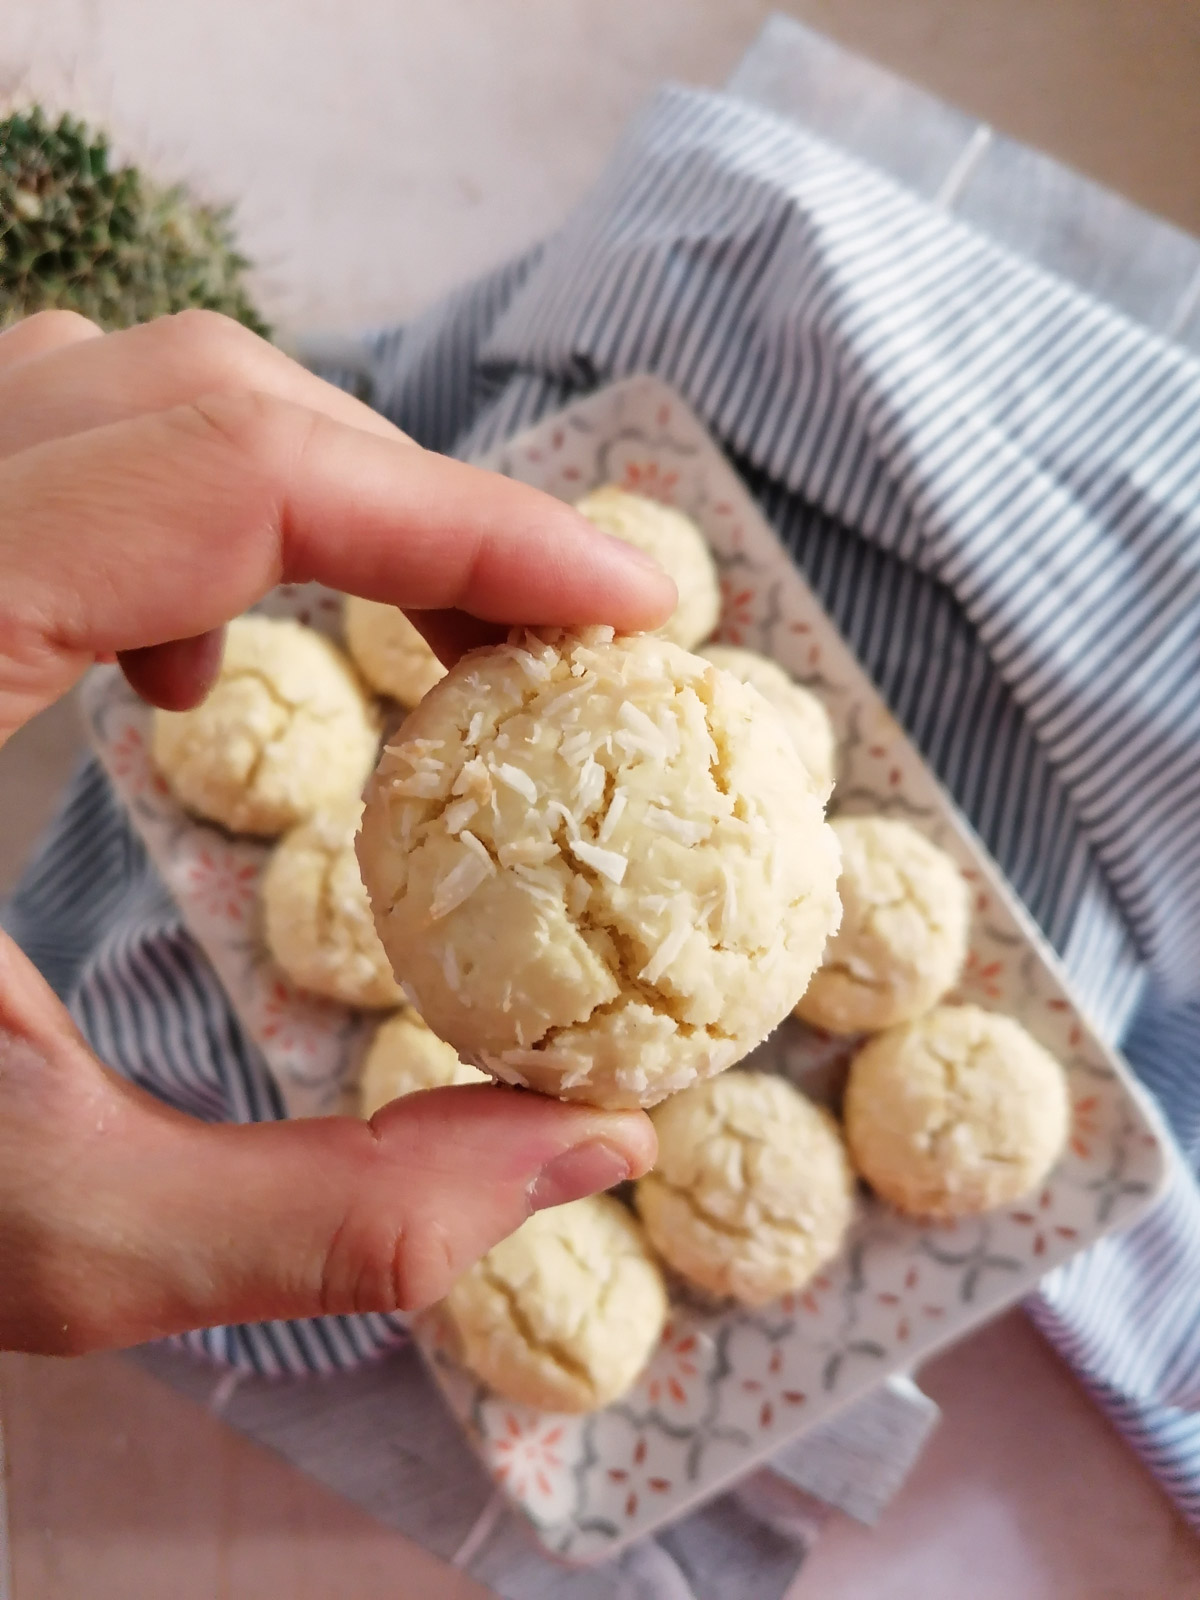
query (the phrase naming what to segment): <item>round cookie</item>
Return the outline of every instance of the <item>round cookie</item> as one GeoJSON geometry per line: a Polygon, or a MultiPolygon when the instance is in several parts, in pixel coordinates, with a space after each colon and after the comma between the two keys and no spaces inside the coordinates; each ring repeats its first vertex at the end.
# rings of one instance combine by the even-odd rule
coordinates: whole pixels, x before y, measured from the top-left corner
{"type": "Polygon", "coordinates": [[[344,601],[344,631],[348,650],[364,678],[375,691],[393,698],[410,710],[445,673],[445,669],[421,634],[398,607],[347,595],[344,601]]]}
{"type": "Polygon", "coordinates": [[[836,1034],[877,1031],[924,1014],[956,983],[967,953],[970,900],[967,884],[954,861],[905,821],[881,817],[837,817],[831,823],[841,845],[842,867],[838,888],[844,911],[840,928],[827,947],[823,962],[796,1007],[796,1014],[806,1022],[836,1034]]]}
{"type": "Polygon", "coordinates": [[[486,1075],[460,1061],[451,1047],[432,1033],[413,1009],[405,1008],[380,1024],[364,1057],[358,1083],[360,1114],[367,1119],[391,1101],[424,1089],[491,1081],[486,1075]]]}
{"type": "Polygon", "coordinates": [[[827,801],[834,787],[836,756],[836,740],[828,714],[818,697],[796,682],[775,662],[755,652],[728,645],[713,644],[698,652],[715,665],[754,687],[773,705],[785,724],[822,800],[827,801]]]}
{"type": "Polygon", "coordinates": [[[948,1218],[981,1212],[1018,1200],[1037,1186],[1056,1162],[1068,1137],[1070,1114],[1065,1074],[1058,1062],[1013,1019],[971,1006],[943,1006],[874,1038],[856,1055],[850,1070],[844,1108],[846,1132],[855,1166],[868,1183],[897,1209],[919,1217],[948,1218]]]}
{"type": "Polygon", "coordinates": [[[609,485],[595,489],[576,504],[576,509],[601,529],[652,556],[675,582],[679,598],[675,612],[659,631],[662,636],[688,650],[693,648],[711,635],[719,620],[721,604],[719,581],[712,555],[700,529],[681,512],[649,498],[609,485]]]}
{"type": "Polygon", "coordinates": [[[298,988],[353,1006],[370,1008],[393,1007],[402,1003],[403,996],[378,937],[353,846],[361,807],[357,798],[311,819],[289,832],[271,853],[261,885],[265,940],[275,962],[298,988]]]}
{"type": "Polygon", "coordinates": [[[786,732],[758,695],[736,680],[657,636],[614,637],[608,628],[528,634],[464,657],[408,718],[369,785],[358,851],[382,940],[412,1002],[432,1028],[466,1059],[506,1081],[611,1108],[650,1104],[742,1058],[793,1008],[838,921],[836,841],[786,732]]]}
{"type": "Polygon", "coordinates": [[[620,1398],[633,1385],[660,1340],[668,1307],[663,1279],[636,1222],[624,1206],[607,1196],[598,1196],[539,1211],[458,1280],[442,1303],[445,1317],[457,1337],[463,1362],[500,1395],[546,1410],[577,1413],[595,1410],[620,1398]]]}
{"type": "Polygon", "coordinates": [[[783,1079],[766,1073],[731,1072],[672,1097],[652,1113],[660,1147],[656,1166],[635,1186],[636,1205],[653,1246],[681,1276],[715,1295],[757,1306],[801,1287],[838,1252],[854,1211],[854,1177],[835,1121],[783,1079]]]}
{"type": "Polygon", "coordinates": [[[178,800],[190,811],[238,833],[274,837],[309,816],[358,794],[374,761],[380,740],[376,716],[347,660],[324,636],[293,621],[248,615],[229,623],[219,675],[207,698],[193,710],[154,713],[152,757],[178,800]]]}

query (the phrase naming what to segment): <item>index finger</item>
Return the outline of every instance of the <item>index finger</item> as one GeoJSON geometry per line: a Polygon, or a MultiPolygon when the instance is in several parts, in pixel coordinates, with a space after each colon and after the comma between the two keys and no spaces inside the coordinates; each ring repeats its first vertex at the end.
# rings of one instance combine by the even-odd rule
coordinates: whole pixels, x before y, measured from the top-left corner
{"type": "Polygon", "coordinates": [[[456,608],[492,622],[567,625],[607,623],[624,632],[660,626],[675,603],[674,585],[647,557],[598,531],[572,508],[527,486],[269,396],[221,394],[184,407],[95,429],[27,450],[0,463],[0,565],[7,577],[0,599],[0,638],[18,638],[22,659],[48,666],[48,656],[78,655],[74,676],[98,653],[125,651],[204,633],[247,609],[279,581],[319,580],[332,587],[415,610],[456,608]]]}

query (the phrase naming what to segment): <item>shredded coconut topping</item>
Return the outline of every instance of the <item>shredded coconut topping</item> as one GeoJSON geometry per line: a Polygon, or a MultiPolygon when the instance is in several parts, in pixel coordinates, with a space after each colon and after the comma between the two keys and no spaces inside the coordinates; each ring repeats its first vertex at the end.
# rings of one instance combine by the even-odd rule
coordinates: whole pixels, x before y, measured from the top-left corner
{"type": "Polygon", "coordinates": [[[446,828],[450,834],[457,835],[475,815],[479,808],[477,800],[469,796],[454,802],[447,807],[443,815],[446,828]]]}
{"type": "Polygon", "coordinates": [[[655,984],[680,953],[693,931],[690,918],[687,896],[676,895],[672,903],[672,921],[668,932],[647,964],[638,975],[642,981],[655,984]]]}
{"type": "Polygon", "coordinates": [[[623,790],[618,789],[614,794],[597,835],[598,841],[601,845],[606,844],[616,827],[628,804],[628,797],[623,790]]]}
{"type": "Polygon", "coordinates": [[[585,814],[591,812],[603,798],[606,778],[605,769],[590,756],[581,768],[576,787],[579,808],[585,814]]]}
{"type": "Polygon", "coordinates": [[[711,829],[704,823],[683,818],[670,811],[652,804],[646,810],[646,822],[652,828],[688,846],[700,843],[711,829]]]}
{"type": "Polygon", "coordinates": [[[529,774],[508,763],[499,763],[492,768],[496,778],[507,787],[521,796],[531,804],[537,804],[538,793],[535,781],[529,774]]]}
{"type": "Polygon", "coordinates": [[[438,921],[466,901],[485,880],[494,875],[496,869],[481,842],[467,830],[459,835],[461,844],[467,846],[468,854],[462,856],[454,867],[437,884],[430,909],[430,921],[438,921]]]}
{"type": "Polygon", "coordinates": [[[439,762],[437,770],[416,770],[409,777],[393,779],[393,790],[396,794],[417,798],[435,798],[441,791],[443,770],[439,762]]]}
{"type": "Polygon", "coordinates": [[[577,838],[569,841],[569,848],[576,858],[615,884],[621,884],[628,866],[627,858],[619,853],[588,842],[582,839],[577,838]]]}

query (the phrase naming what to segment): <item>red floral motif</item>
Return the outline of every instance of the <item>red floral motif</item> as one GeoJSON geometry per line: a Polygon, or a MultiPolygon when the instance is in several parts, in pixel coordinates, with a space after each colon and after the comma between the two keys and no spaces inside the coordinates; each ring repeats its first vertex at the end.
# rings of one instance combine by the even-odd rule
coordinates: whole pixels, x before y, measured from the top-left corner
{"type": "MultiPolygon", "coordinates": [[[[818,1314],[821,1309],[821,1299],[832,1287],[832,1281],[826,1274],[818,1274],[799,1297],[796,1302],[799,1308],[811,1315],[818,1314]]],[[[793,1296],[787,1296],[784,1300],[793,1301],[793,1296]]]]}
{"type": "Polygon", "coordinates": [[[1091,1154],[1091,1141],[1099,1134],[1100,1130],[1096,1114],[1099,1106],[1099,1096],[1090,1095],[1075,1101],[1073,1106],[1072,1129],[1069,1145],[1073,1153],[1082,1159],[1089,1159],[1091,1154]]]}
{"type": "Polygon", "coordinates": [[[646,1439],[639,1435],[634,1443],[629,1467],[610,1467],[607,1471],[607,1477],[612,1484],[628,1486],[624,1503],[624,1512],[628,1518],[636,1515],[641,1494],[648,1491],[652,1494],[663,1494],[672,1488],[672,1480],[661,1475],[645,1476],[643,1470],[649,1454],[646,1439]]]}
{"type": "Polygon", "coordinates": [[[723,576],[720,581],[722,600],[719,638],[734,645],[742,645],[747,631],[754,625],[753,607],[754,589],[745,586],[744,580],[723,576]]]}
{"type": "MultiPolygon", "coordinates": [[[[1051,998],[1046,1003],[1048,1008],[1063,1014],[1072,1015],[1071,1006],[1066,1000],[1059,998],[1051,998]]],[[[1072,1024],[1068,1034],[1068,1046],[1073,1049],[1078,1046],[1082,1038],[1082,1029],[1076,1020],[1072,1020],[1072,1024]]]]}
{"type": "Polygon", "coordinates": [[[662,471],[656,461],[642,462],[628,462],[625,467],[622,485],[625,489],[668,503],[672,502],[679,480],[679,474],[675,471],[662,471]]]}
{"type": "Polygon", "coordinates": [[[912,1332],[912,1318],[918,1309],[923,1316],[930,1320],[938,1320],[944,1316],[945,1308],[939,1305],[931,1304],[914,1307],[912,1303],[920,1283],[920,1273],[917,1266],[911,1264],[906,1271],[902,1283],[902,1292],[879,1291],[874,1298],[879,1305],[897,1310],[897,1320],[893,1336],[899,1344],[908,1342],[912,1332]]]}
{"type": "Polygon", "coordinates": [[[206,913],[240,924],[255,901],[259,871],[258,863],[239,859],[232,851],[205,844],[199,849],[188,866],[186,875],[188,896],[206,913]]]}
{"type": "Polygon", "coordinates": [[[522,1422],[512,1411],[504,1411],[501,1433],[491,1439],[491,1448],[495,1462],[495,1476],[519,1499],[529,1501],[537,1494],[548,1499],[554,1492],[553,1476],[565,1466],[561,1448],[564,1442],[565,1428],[562,1422],[538,1416],[522,1422]]]}
{"type": "Polygon", "coordinates": [[[971,988],[991,999],[1001,999],[1002,993],[999,981],[1003,970],[1002,961],[981,962],[978,952],[972,949],[968,953],[963,969],[964,977],[968,979],[971,988]]]}
{"type": "Polygon", "coordinates": [[[127,724],[110,747],[108,761],[117,779],[131,795],[137,795],[149,790],[158,795],[164,795],[168,792],[166,783],[149,762],[144,739],[139,729],[132,724],[127,724]]]}
{"type": "Polygon", "coordinates": [[[1052,1209],[1054,1202],[1053,1190],[1046,1187],[1038,1198],[1036,1211],[1010,1212],[1011,1219],[1020,1225],[1034,1230],[1031,1249],[1033,1256],[1039,1257],[1045,1254],[1051,1236],[1071,1241],[1077,1237],[1077,1229],[1068,1226],[1051,1224],[1047,1213],[1052,1209]]]}
{"type": "Polygon", "coordinates": [[[646,1391],[651,1403],[657,1405],[670,1403],[682,1407],[688,1403],[690,1387],[700,1375],[698,1356],[698,1338],[695,1332],[687,1329],[678,1329],[669,1321],[664,1329],[663,1340],[647,1379],[646,1391]]]}
{"type": "Polygon", "coordinates": [[[745,1423],[763,1430],[773,1428],[781,1413],[787,1414],[806,1404],[808,1396],[788,1373],[787,1364],[790,1336],[786,1331],[782,1338],[772,1338],[764,1328],[749,1323],[737,1330],[727,1346],[733,1381],[745,1407],[745,1423]]]}
{"type": "Polygon", "coordinates": [[[269,984],[260,1015],[259,1036],[280,1053],[298,1051],[309,1057],[318,1052],[328,1034],[328,1019],[334,1015],[333,1007],[322,1007],[321,1003],[300,998],[283,979],[274,979],[269,984]]]}

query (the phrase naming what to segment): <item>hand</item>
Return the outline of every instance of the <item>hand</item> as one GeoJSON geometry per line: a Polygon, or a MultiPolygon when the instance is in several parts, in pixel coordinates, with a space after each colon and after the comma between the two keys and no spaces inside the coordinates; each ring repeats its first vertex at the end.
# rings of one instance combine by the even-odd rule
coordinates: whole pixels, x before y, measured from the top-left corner
{"type": "MultiPolygon", "coordinates": [[[[0,741],[68,689],[94,661],[117,657],[134,687],[155,704],[180,709],[201,700],[219,663],[221,627],[280,582],[319,579],[334,587],[408,607],[446,658],[501,623],[610,623],[626,631],[658,626],[674,603],[669,579],[549,496],[422,450],[382,419],[224,318],[195,312],[109,336],[70,313],[42,313],[0,337],[0,741]]],[[[388,1106],[370,1122],[333,1117],[254,1126],[207,1126],[170,1110],[103,1067],[45,983],[11,942],[0,939],[0,1347],[64,1354],[125,1345],[183,1329],[225,1322],[418,1307],[441,1297],[455,1277],[535,1209],[594,1192],[650,1166],[656,1146],[643,1113],[605,1113],[492,1086],[434,1090],[388,1106]]]]}

